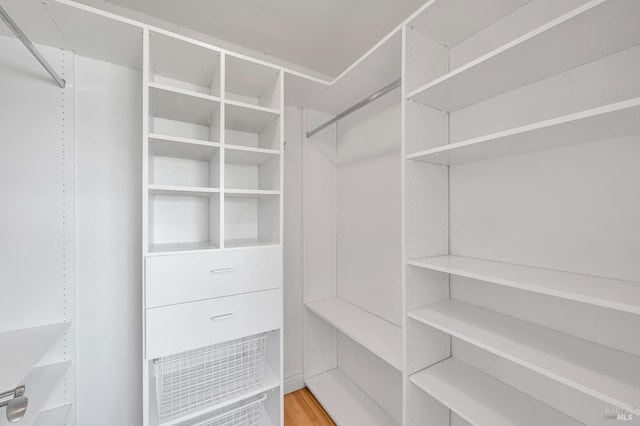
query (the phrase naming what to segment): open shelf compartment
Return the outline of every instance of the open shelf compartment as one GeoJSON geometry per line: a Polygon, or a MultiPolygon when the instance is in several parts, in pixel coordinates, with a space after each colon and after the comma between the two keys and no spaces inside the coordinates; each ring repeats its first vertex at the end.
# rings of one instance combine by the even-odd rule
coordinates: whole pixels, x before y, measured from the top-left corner
{"type": "Polygon", "coordinates": [[[225,96],[227,100],[240,102],[244,103],[269,108],[280,112],[281,102],[280,69],[260,63],[228,54],[225,57],[225,96]]]}
{"type": "Polygon", "coordinates": [[[182,37],[171,35],[162,31],[150,31],[150,51],[149,82],[161,84],[176,88],[219,97],[221,96],[220,59],[221,53],[213,48],[207,47],[200,43],[188,41],[182,37]]]}
{"type": "Polygon", "coordinates": [[[256,108],[249,105],[245,105],[237,103],[227,103],[225,107],[225,144],[232,145],[276,150],[280,150],[280,114],[276,111],[263,108],[256,108]]]}
{"type": "Polygon", "coordinates": [[[224,210],[225,208],[224,220],[225,240],[224,244],[226,248],[235,247],[243,247],[276,244],[280,244],[280,197],[277,191],[264,191],[238,190],[231,192],[225,191],[224,210]]]}
{"type": "Polygon", "coordinates": [[[410,376],[410,381],[419,388],[430,395],[472,425],[510,426],[515,424],[523,426],[556,425],[577,426],[582,424],[539,401],[472,367],[454,358],[450,358],[443,361],[410,376]]]}
{"type": "Polygon", "coordinates": [[[339,298],[329,298],[305,303],[306,308],[361,345],[372,352],[398,370],[402,371],[403,362],[402,357],[402,329],[391,323],[339,298]]]}
{"type": "Polygon", "coordinates": [[[413,319],[496,355],[621,409],[627,409],[639,414],[637,408],[640,404],[640,357],[482,308],[450,299],[408,312],[408,316],[413,319]]]}
{"type": "Polygon", "coordinates": [[[204,141],[219,142],[221,138],[220,100],[217,98],[150,82],[149,87],[149,132],[157,134],[204,141]]]}
{"type": "Polygon", "coordinates": [[[225,191],[234,190],[274,190],[276,191],[280,189],[280,152],[275,150],[267,150],[263,149],[225,146],[225,191]]]}

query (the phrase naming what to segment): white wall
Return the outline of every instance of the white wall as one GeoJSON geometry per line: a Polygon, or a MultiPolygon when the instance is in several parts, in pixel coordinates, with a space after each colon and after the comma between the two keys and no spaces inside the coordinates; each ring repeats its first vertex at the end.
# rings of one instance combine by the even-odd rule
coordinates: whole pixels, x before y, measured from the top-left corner
{"type": "Polygon", "coordinates": [[[76,92],[77,252],[77,417],[78,425],[105,426],[136,426],[142,424],[142,400],[141,251],[141,83],[141,72],[103,62],[76,56],[76,92]]]}

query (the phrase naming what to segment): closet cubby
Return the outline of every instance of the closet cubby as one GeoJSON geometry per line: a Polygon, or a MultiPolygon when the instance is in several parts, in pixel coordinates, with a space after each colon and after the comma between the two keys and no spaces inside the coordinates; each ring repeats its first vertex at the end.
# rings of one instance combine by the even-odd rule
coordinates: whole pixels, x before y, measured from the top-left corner
{"type": "Polygon", "coordinates": [[[225,190],[224,211],[225,248],[229,248],[276,244],[280,244],[280,197],[276,191],[238,190],[225,190]]]}
{"type": "Polygon", "coordinates": [[[279,152],[274,150],[233,148],[227,146],[225,149],[225,186],[226,190],[235,190],[239,189],[254,190],[279,190],[280,180],[280,156],[279,152]]]}
{"type": "Polygon", "coordinates": [[[244,105],[227,101],[225,107],[225,143],[229,145],[233,145],[266,149],[279,149],[280,133],[280,120],[278,111],[248,105],[244,105]]]}
{"type": "Polygon", "coordinates": [[[271,66],[238,57],[229,54],[226,55],[225,72],[225,96],[226,100],[236,102],[242,104],[247,104],[278,111],[281,111],[281,93],[280,70],[271,66]]]}
{"type": "Polygon", "coordinates": [[[494,2],[472,5],[461,21],[454,3],[438,2],[428,5],[406,25],[405,88],[405,255],[406,425],[456,425],[460,418],[471,424],[496,424],[506,421],[516,424],[599,424],[609,409],[632,414],[640,401],[639,371],[640,346],[616,339],[640,325],[640,270],[634,266],[639,249],[626,244],[628,230],[637,226],[622,211],[639,211],[639,205],[624,194],[637,190],[637,170],[626,158],[637,154],[640,84],[636,76],[640,67],[640,3],[628,1],[533,2],[494,2]]]}
{"type": "Polygon", "coordinates": [[[156,186],[161,185],[181,187],[195,187],[216,189],[220,187],[220,144],[202,142],[169,137],[158,137],[150,136],[149,141],[149,185],[156,186]]]}
{"type": "Polygon", "coordinates": [[[215,142],[219,142],[221,138],[220,102],[218,98],[198,94],[153,83],[149,83],[149,107],[150,111],[149,128],[149,134],[163,135],[215,142]]]}
{"type": "Polygon", "coordinates": [[[160,31],[151,31],[149,39],[149,82],[182,90],[217,97],[221,97],[221,52],[200,44],[186,41],[178,37],[166,34],[160,31]]]}

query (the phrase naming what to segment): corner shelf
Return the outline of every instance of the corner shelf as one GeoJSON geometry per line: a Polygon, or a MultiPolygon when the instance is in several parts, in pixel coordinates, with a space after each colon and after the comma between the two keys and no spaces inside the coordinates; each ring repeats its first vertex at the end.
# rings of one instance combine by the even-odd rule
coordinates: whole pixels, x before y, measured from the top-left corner
{"type": "Polygon", "coordinates": [[[479,280],[505,286],[566,299],[631,313],[640,314],[640,283],[552,270],[473,258],[458,256],[438,256],[407,261],[409,265],[479,280]]]}
{"type": "Polygon", "coordinates": [[[406,159],[436,164],[453,165],[530,152],[589,142],[609,138],[613,138],[640,133],[640,98],[634,98],[628,100],[511,129],[410,154],[406,159]]]}
{"type": "Polygon", "coordinates": [[[410,381],[468,422],[473,425],[511,426],[516,424],[522,426],[557,425],[577,426],[582,424],[543,403],[468,365],[454,358],[450,358],[410,376],[410,381]]]}
{"type": "Polygon", "coordinates": [[[333,369],[305,380],[306,385],[332,418],[339,425],[398,426],[383,410],[338,369],[333,369]]]}
{"type": "Polygon", "coordinates": [[[306,308],[361,345],[401,372],[403,368],[402,347],[402,329],[391,323],[339,298],[334,297],[305,303],[306,308]]]}
{"type": "Polygon", "coordinates": [[[0,374],[0,387],[3,391],[12,389],[21,384],[27,376],[54,344],[58,340],[62,337],[69,326],[69,322],[0,332],[0,374]]]}
{"type": "Polygon", "coordinates": [[[571,336],[508,316],[454,300],[448,300],[411,311],[407,315],[420,322],[536,372],[544,376],[620,408],[633,410],[636,414],[640,405],[640,357],[571,336]]]}
{"type": "Polygon", "coordinates": [[[446,111],[454,111],[511,90],[562,72],[640,43],[640,4],[635,0],[593,0],[586,4],[446,74],[409,93],[408,98],[434,108],[446,111]]]}
{"type": "Polygon", "coordinates": [[[41,412],[33,424],[33,426],[63,426],[71,410],[71,405],[66,405],[64,406],[41,412]]]}

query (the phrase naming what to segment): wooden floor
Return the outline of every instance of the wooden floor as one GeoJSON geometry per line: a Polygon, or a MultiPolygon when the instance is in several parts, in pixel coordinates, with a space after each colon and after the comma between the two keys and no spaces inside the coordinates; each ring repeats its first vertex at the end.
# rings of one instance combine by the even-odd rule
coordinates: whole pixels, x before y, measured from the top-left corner
{"type": "Polygon", "coordinates": [[[284,422],[285,426],[336,426],[329,416],[307,388],[304,388],[294,392],[285,395],[284,400],[284,422]]]}

